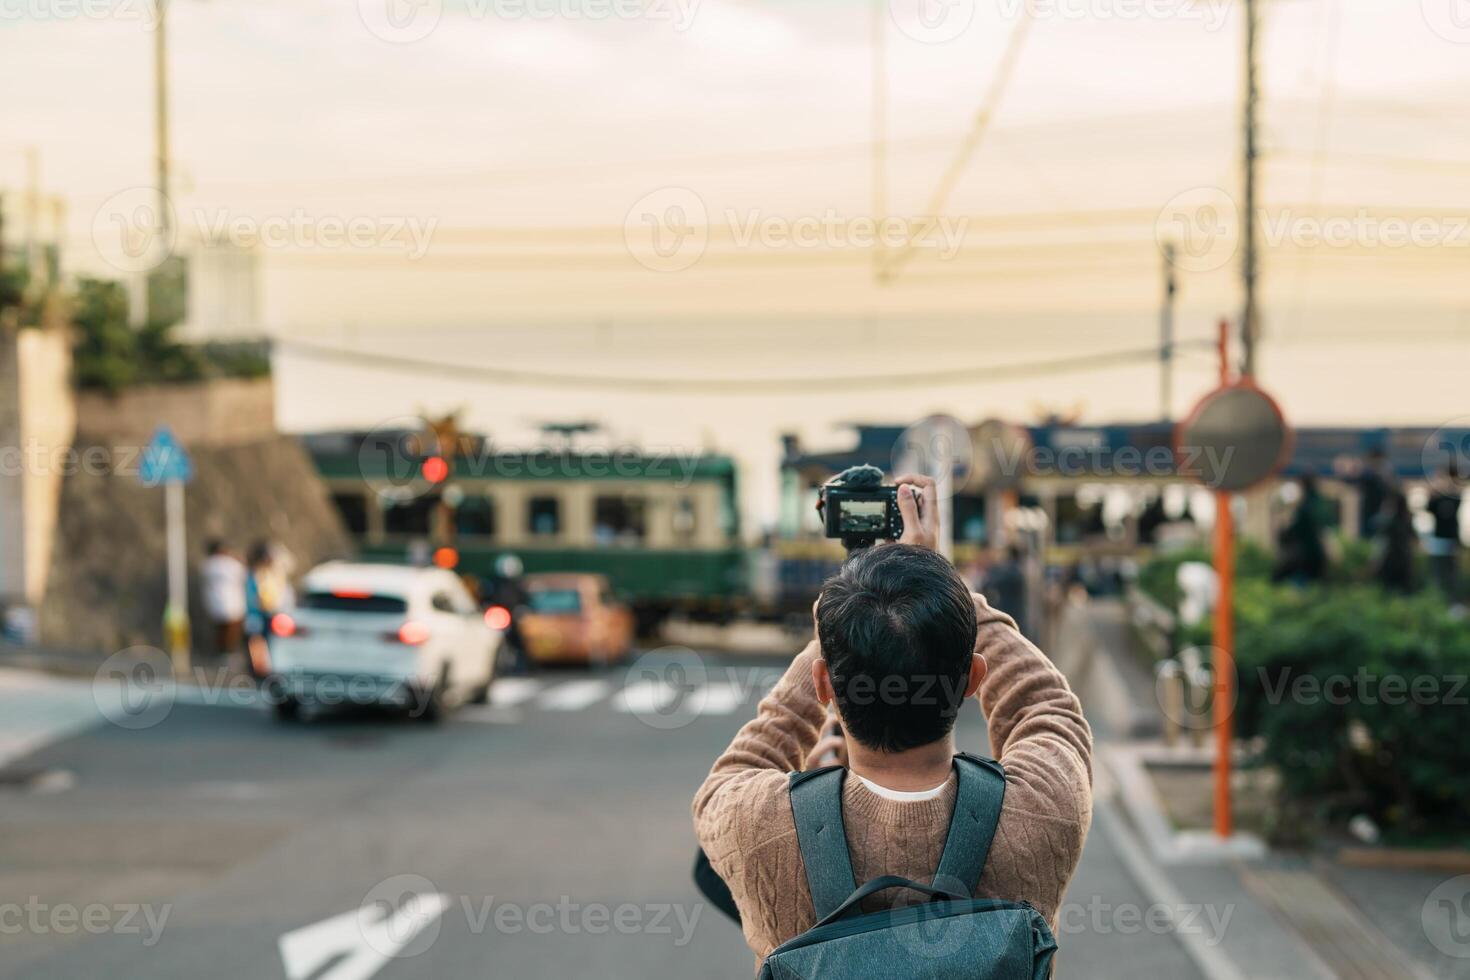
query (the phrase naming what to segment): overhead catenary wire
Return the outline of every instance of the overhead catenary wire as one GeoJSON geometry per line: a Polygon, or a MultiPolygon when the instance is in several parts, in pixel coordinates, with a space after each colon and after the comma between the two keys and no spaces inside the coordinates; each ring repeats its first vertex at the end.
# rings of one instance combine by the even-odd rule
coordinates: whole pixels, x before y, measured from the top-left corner
{"type": "MultiPolygon", "coordinates": [[[[1022,6],[1021,16],[1012,31],[995,73],[962,143],[935,188],[923,213],[927,215],[941,215],[957,183],[982,141],[1007,90],[1034,22],[1032,5],[1028,2],[1022,6]]],[[[910,241],[883,265],[882,279],[891,280],[914,253],[910,241]]]]}
{"type": "MultiPolygon", "coordinates": [[[[1324,65],[1317,114],[1314,153],[1311,162],[1309,199],[1314,212],[1320,208],[1327,165],[1332,121],[1338,86],[1337,81],[1338,50],[1342,24],[1341,12],[1338,0],[1323,0],[1322,14],[1328,24],[1322,33],[1325,39],[1324,65]]],[[[1314,266],[1312,260],[1314,253],[1307,251],[1300,254],[1295,265],[1289,318],[1294,325],[1301,321],[1303,296],[1309,287],[1314,266]]]]}

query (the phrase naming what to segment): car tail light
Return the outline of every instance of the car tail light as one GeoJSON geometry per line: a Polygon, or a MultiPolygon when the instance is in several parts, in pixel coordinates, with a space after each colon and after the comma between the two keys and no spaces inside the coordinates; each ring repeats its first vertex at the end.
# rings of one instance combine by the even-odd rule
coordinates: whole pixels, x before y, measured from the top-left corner
{"type": "Polygon", "coordinates": [[[285,613],[278,613],[271,617],[270,624],[271,632],[278,637],[288,637],[305,635],[307,631],[298,625],[291,616],[285,613]]]}
{"type": "Polygon", "coordinates": [[[427,625],[416,621],[408,621],[403,624],[396,633],[385,634],[389,640],[398,642],[407,645],[421,645],[429,639],[430,631],[427,625]]]}
{"type": "Polygon", "coordinates": [[[512,619],[510,610],[503,606],[494,605],[487,608],[484,615],[485,622],[488,627],[495,630],[505,630],[510,626],[512,619]]]}

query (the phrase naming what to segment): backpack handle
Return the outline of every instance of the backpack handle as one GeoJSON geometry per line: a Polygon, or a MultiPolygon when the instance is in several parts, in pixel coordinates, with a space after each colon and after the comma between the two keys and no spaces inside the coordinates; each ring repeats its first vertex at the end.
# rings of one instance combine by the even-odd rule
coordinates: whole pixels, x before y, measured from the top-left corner
{"type": "Polygon", "coordinates": [[[857,889],[839,906],[816,925],[819,927],[840,920],[857,909],[861,902],[874,894],[892,888],[903,887],[928,895],[933,901],[965,901],[968,897],[951,891],[913,881],[897,875],[885,875],[871,880],[857,889]]]}

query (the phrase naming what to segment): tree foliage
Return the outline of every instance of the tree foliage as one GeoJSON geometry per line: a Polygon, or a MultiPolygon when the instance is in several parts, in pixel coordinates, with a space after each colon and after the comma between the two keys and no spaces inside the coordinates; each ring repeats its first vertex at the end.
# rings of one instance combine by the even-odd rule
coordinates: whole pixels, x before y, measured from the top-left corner
{"type": "Polygon", "coordinates": [[[130,325],[128,294],[121,283],[84,278],[78,282],[73,304],[73,320],[76,332],[73,363],[78,387],[116,392],[136,384],[196,381],[211,377],[258,377],[269,373],[269,362],[261,347],[253,345],[213,345],[201,347],[178,342],[174,337],[174,323],[151,320],[136,328],[130,325]]]}

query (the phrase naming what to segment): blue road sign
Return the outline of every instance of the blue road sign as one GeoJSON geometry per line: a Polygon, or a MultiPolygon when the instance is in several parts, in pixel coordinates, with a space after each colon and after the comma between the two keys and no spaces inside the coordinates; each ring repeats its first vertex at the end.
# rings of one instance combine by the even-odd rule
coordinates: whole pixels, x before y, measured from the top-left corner
{"type": "Polygon", "coordinates": [[[140,477],[145,486],[154,487],[170,482],[186,483],[193,478],[193,466],[188,454],[167,425],[156,430],[148,446],[144,449],[140,470],[140,477]]]}

